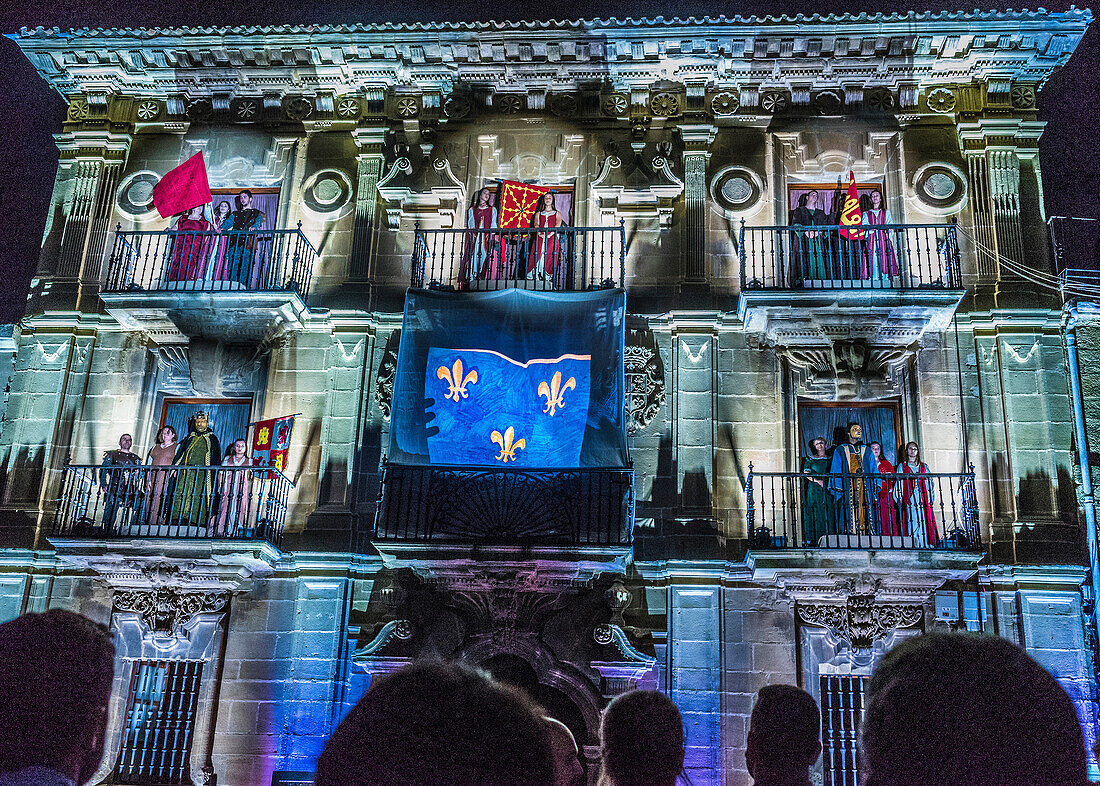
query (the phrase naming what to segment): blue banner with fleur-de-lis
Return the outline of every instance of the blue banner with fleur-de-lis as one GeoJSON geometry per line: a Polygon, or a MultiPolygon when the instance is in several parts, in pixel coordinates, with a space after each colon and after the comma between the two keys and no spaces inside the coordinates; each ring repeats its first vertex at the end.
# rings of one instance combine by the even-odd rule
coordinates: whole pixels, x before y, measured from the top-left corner
{"type": "Polygon", "coordinates": [[[534,467],[576,467],[579,461],[590,397],[590,355],[569,355],[551,359],[539,358],[521,362],[495,351],[430,348],[424,390],[433,400],[427,440],[430,461],[434,464],[506,465],[534,467]]]}
{"type": "Polygon", "coordinates": [[[391,400],[388,460],[394,463],[532,468],[627,467],[624,395],[625,294],[620,290],[581,292],[534,292],[512,289],[493,292],[453,292],[408,290],[391,400]]]}

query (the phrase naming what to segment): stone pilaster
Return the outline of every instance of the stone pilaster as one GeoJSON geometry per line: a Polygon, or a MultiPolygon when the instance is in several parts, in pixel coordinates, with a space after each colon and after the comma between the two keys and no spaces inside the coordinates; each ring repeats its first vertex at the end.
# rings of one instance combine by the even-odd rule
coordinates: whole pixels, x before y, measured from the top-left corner
{"type": "Polygon", "coordinates": [[[352,136],[360,150],[357,156],[358,168],[358,179],[356,191],[356,206],[351,257],[349,261],[349,279],[356,281],[365,281],[369,279],[371,257],[378,203],[377,184],[381,174],[384,157],[383,150],[386,129],[382,127],[360,127],[352,131],[352,136]]]}
{"type": "Polygon", "coordinates": [[[1021,160],[1035,160],[1038,140],[1046,123],[1013,119],[983,120],[959,125],[958,132],[970,180],[970,205],[976,241],[977,270],[980,284],[988,284],[1016,276],[1001,263],[1007,259],[1010,265],[1028,264],[1024,239],[1024,215],[1027,211],[1021,200],[1021,160]]]}
{"type": "Polygon", "coordinates": [[[707,280],[706,265],[706,202],[707,198],[706,171],[710,156],[710,147],[714,140],[717,129],[711,125],[683,125],[679,127],[684,145],[683,153],[685,216],[683,235],[684,252],[682,278],[685,283],[703,283],[707,280]]]}

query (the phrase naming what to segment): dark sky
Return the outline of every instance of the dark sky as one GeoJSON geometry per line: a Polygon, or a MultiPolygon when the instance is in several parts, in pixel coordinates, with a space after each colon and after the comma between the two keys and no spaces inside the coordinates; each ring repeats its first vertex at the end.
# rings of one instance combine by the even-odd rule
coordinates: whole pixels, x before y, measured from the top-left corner
{"type": "MultiPolygon", "coordinates": [[[[547,18],[546,7],[553,8],[553,18],[718,15],[780,14],[973,8],[973,0],[921,4],[830,0],[804,0],[784,4],[747,0],[733,4],[685,0],[643,4],[594,0],[557,0],[552,4],[522,0],[503,3],[390,0],[360,4],[343,0],[270,0],[236,3],[166,0],[153,3],[137,0],[0,0],[0,33],[16,32],[21,26],[103,27],[449,20],[547,18]]],[[[27,288],[36,263],[58,156],[50,135],[59,131],[64,115],[64,102],[41,81],[13,43],[0,40],[0,203],[3,207],[0,234],[0,322],[14,321],[22,316],[27,288]]],[[[1052,78],[1040,97],[1041,117],[1051,122],[1042,139],[1041,157],[1048,214],[1100,217],[1100,198],[1097,194],[1100,90],[1100,43],[1095,22],[1067,67],[1052,78]]]]}

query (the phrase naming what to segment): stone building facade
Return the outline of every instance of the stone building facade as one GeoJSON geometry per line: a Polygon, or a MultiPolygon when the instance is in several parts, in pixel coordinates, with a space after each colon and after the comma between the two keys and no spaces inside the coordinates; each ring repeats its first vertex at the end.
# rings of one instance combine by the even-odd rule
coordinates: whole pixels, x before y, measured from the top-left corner
{"type": "MultiPolygon", "coordinates": [[[[825,708],[823,783],[852,782],[854,733],[867,675],[890,645],[923,630],[966,627],[1025,646],[1072,694],[1091,742],[1097,714],[1086,546],[1074,481],[1073,431],[1058,300],[1033,290],[1013,266],[1050,267],[1038,153],[1037,91],[1074,50],[1092,16],[1076,10],[831,17],[133,30],[24,30],[13,38],[37,70],[68,102],[55,189],[27,314],[14,331],[14,372],[0,433],[0,618],[60,606],[110,624],[120,652],[107,753],[97,783],[142,783],[144,761],[168,762],[174,781],[252,786],[306,781],[327,736],[373,678],[417,657],[461,659],[523,684],[596,755],[599,711],[609,698],[636,685],[667,690],[684,712],[692,783],[748,784],[742,750],[753,694],[769,682],[802,684],[825,708]],[[457,474],[444,494],[440,472],[386,462],[404,299],[409,284],[465,294],[459,260],[478,192],[506,180],[552,187],[568,208],[570,280],[543,289],[625,288],[624,369],[630,467],[572,471],[566,487],[536,471],[457,474]],[[152,526],[137,504],[154,482],[136,474],[111,522],[98,464],[125,431],[143,458],[175,408],[242,409],[246,421],[297,414],[284,473],[249,471],[258,501],[226,536],[210,524],[152,526]],[[912,439],[935,476],[935,533],[888,533],[880,523],[807,536],[802,461],[815,428],[856,417],[893,458],[912,439]],[[191,258],[152,206],[152,188],[165,173],[201,151],[217,206],[247,188],[266,212],[249,252],[265,272],[238,287],[220,286],[216,273],[177,275],[163,268],[191,258]],[[836,211],[850,176],[869,203],[875,190],[891,212],[886,263],[827,224],[814,236],[790,227],[800,199],[811,191],[836,211]],[[612,535],[539,529],[547,506],[612,535]],[[151,726],[179,730],[171,743],[149,743],[151,726]],[[478,505],[475,525],[458,528],[456,512],[478,505]],[[401,493],[427,507],[399,509],[401,493]]],[[[220,260],[216,238],[201,252],[203,268],[220,260]]]]}

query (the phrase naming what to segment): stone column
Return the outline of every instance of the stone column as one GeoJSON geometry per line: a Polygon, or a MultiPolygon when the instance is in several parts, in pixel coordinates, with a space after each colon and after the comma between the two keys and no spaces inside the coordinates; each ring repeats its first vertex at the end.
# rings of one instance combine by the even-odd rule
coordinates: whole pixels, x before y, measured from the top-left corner
{"type": "Polygon", "coordinates": [[[54,248],[47,237],[39,269],[62,279],[74,279],[83,286],[98,287],[109,233],[114,198],[133,135],[107,130],[75,130],[55,136],[60,153],[59,169],[55,187],[54,200],[61,200],[59,221],[52,223],[50,230],[58,236],[54,248]]]}
{"type": "Polygon", "coordinates": [[[716,410],[716,374],[715,369],[716,337],[710,324],[675,325],[673,331],[673,396],[675,460],[680,506],[683,512],[710,517],[714,506],[714,461],[716,410]]]}
{"type": "Polygon", "coordinates": [[[960,124],[958,130],[960,142],[966,161],[970,181],[969,198],[976,242],[977,268],[980,284],[990,284],[1002,279],[1018,277],[1009,270],[1003,268],[1001,258],[1017,264],[1027,264],[1022,216],[1024,207],[1021,203],[1021,158],[1033,157],[1045,122],[1011,119],[983,120],[972,123],[960,124]]]}
{"type": "Polygon", "coordinates": [[[683,235],[684,261],[682,280],[686,283],[703,283],[707,280],[706,257],[706,170],[710,155],[710,146],[714,140],[717,128],[710,125],[681,125],[679,129],[684,145],[683,158],[684,172],[685,218],[683,235]]]}
{"type": "Polygon", "coordinates": [[[721,592],[717,586],[672,583],[669,589],[668,680],[669,695],[683,714],[685,733],[685,770],[695,783],[713,783],[716,773],[721,772],[721,624],[721,592]]]}
{"type": "Polygon", "coordinates": [[[349,279],[353,281],[367,281],[370,276],[370,260],[374,237],[378,200],[377,184],[382,172],[385,127],[361,127],[353,130],[352,135],[360,151],[357,156],[358,164],[358,180],[356,194],[356,207],[351,256],[349,262],[349,279]]]}

